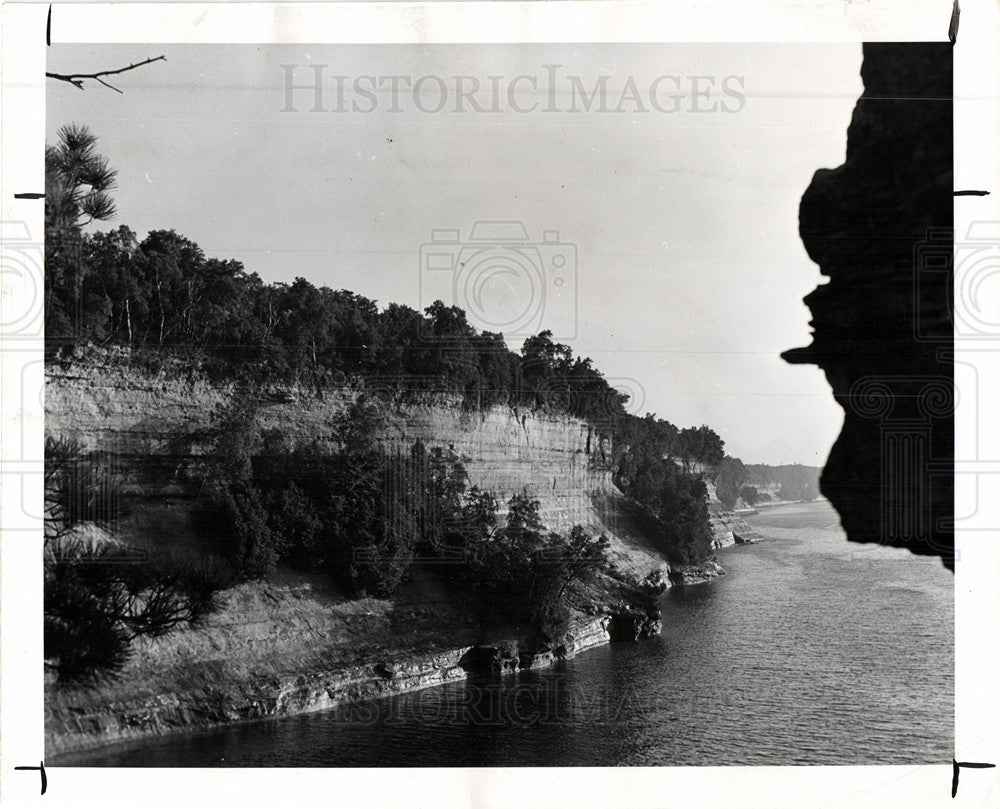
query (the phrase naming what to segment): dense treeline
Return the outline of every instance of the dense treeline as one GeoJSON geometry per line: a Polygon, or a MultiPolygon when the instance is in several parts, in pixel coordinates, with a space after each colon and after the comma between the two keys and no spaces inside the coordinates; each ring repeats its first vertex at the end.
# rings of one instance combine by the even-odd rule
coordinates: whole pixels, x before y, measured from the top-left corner
{"type": "Polygon", "coordinates": [[[773,498],[767,490],[771,490],[779,501],[811,501],[820,496],[819,486],[820,468],[795,464],[778,466],[760,465],[746,465],[738,458],[724,456],[716,470],[715,483],[718,500],[730,508],[736,507],[739,498],[750,507],[773,498]]]}
{"type": "Polygon", "coordinates": [[[246,273],[239,261],[208,259],[197,245],[172,231],[153,231],[141,243],[125,225],[115,231],[80,235],[78,279],[59,277],[60,264],[53,263],[46,288],[47,336],[50,345],[85,342],[128,346],[137,353],[147,350],[192,359],[211,375],[261,383],[283,382],[316,388],[363,379],[369,389],[408,393],[421,391],[459,395],[469,407],[483,408],[499,404],[563,411],[590,421],[605,435],[650,431],[669,457],[689,469],[696,465],[714,465],[721,456],[722,441],[708,427],[679,429],[664,420],[645,420],[626,428],[628,397],[611,386],[589,358],[575,357],[569,346],[554,342],[548,330],[525,340],[519,354],[509,350],[501,334],[476,331],[460,308],[435,302],[422,313],[394,302],[380,310],[375,301],[349,291],[317,287],[301,277],[291,284],[262,282],[258,275],[246,273]]]}
{"type": "MultiPolygon", "coordinates": [[[[613,477],[660,548],[676,563],[698,563],[711,554],[703,473],[724,460],[723,442],[708,426],[681,429],[651,414],[641,418],[627,412],[628,397],[611,386],[589,358],[578,357],[546,331],[525,340],[519,353],[509,350],[501,334],[476,331],[460,308],[437,301],[422,312],[394,303],[385,307],[350,291],[318,287],[300,277],[292,283],[267,283],[236,261],[208,258],[197,244],[171,230],[155,230],[141,239],[125,225],[106,232],[84,232],[87,224],[112,218],[115,176],[87,129],[68,125],[46,152],[46,236],[45,307],[48,356],[83,343],[124,346],[137,362],[178,358],[215,378],[260,385],[295,384],[322,392],[326,386],[351,384],[373,392],[450,394],[472,409],[503,405],[567,413],[588,420],[601,435],[613,438],[613,477]]],[[[191,481],[200,493],[202,527],[214,544],[209,547],[241,577],[265,576],[278,562],[324,571],[355,593],[390,595],[423,559],[450,560],[436,570],[474,588],[484,621],[491,615],[527,622],[541,635],[552,636],[566,615],[569,584],[604,564],[605,539],[589,537],[579,526],[564,538],[546,531],[538,517],[538,503],[523,493],[508,500],[503,521],[493,494],[470,487],[460,460],[448,452],[415,444],[408,453],[390,458],[376,448],[374,412],[359,406],[332,437],[337,452],[316,445],[291,447],[280,433],[265,434],[263,450],[255,448],[253,408],[239,406],[222,415],[212,462],[191,481]]],[[[133,606],[163,584],[178,605],[197,589],[198,608],[178,613],[192,618],[208,609],[211,588],[153,566],[124,583],[115,567],[93,566],[116,582],[110,604],[99,575],[52,563],[53,606],[82,596],[103,619],[91,623],[121,640],[132,617],[118,609],[120,596],[133,606]]],[[[88,517],[71,503],[48,515],[61,532],[88,517]]],[[[63,615],[52,623],[68,639],[73,632],[63,615]]]]}
{"type": "MultiPolygon", "coordinates": [[[[51,351],[75,343],[113,344],[190,358],[211,374],[248,381],[294,383],[317,387],[363,379],[372,387],[396,391],[426,391],[459,394],[469,406],[484,407],[499,404],[550,408],[588,419],[607,436],[626,431],[628,397],[611,386],[588,358],[574,357],[570,347],[554,342],[550,331],[526,339],[519,355],[508,349],[501,334],[476,331],[460,308],[435,302],[422,313],[394,302],[380,310],[375,301],[349,291],[318,287],[300,277],[292,283],[266,283],[237,261],[208,258],[197,244],[173,231],[155,230],[141,240],[126,225],[107,232],[83,233],[85,224],[112,216],[115,208],[107,192],[114,186],[114,174],[96,151],[96,138],[84,128],[72,126],[62,128],[58,146],[47,147],[46,260],[45,308],[47,341],[51,351]]],[[[630,436],[652,429],[647,437],[662,445],[669,457],[689,469],[694,465],[711,466],[721,460],[722,440],[707,427],[680,430],[665,421],[648,419],[627,426],[630,436]]]]}

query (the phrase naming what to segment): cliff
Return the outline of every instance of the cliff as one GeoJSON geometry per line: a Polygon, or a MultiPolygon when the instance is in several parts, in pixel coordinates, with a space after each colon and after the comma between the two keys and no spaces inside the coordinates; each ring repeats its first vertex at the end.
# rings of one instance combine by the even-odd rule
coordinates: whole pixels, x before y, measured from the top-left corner
{"type": "Polygon", "coordinates": [[[848,130],[846,160],[839,168],[818,170],[800,202],[800,233],[810,257],[830,280],[805,298],[813,316],[813,344],[785,352],[786,361],[821,366],[846,416],[821,478],[821,490],[838,510],[850,542],[880,542],[909,548],[913,553],[940,556],[946,567],[953,568],[953,395],[951,294],[953,273],[952,102],[952,49],[948,43],[878,43],[864,45],[863,90],[848,130]]]}
{"type": "Polygon", "coordinates": [[[746,477],[742,485],[753,487],[757,492],[760,503],[797,502],[803,500],[813,500],[819,496],[819,480],[822,470],[818,468],[795,464],[789,465],[773,466],[757,464],[745,465],[746,477]]]}
{"type": "Polygon", "coordinates": [[[713,536],[713,547],[717,549],[739,544],[751,544],[765,540],[763,536],[749,525],[745,519],[735,512],[726,508],[716,500],[710,500],[708,505],[709,515],[713,536]]]}
{"type": "MultiPolygon", "coordinates": [[[[258,431],[279,430],[289,446],[324,439],[362,393],[356,389],[323,390],[322,394],[293,387],[251,393],[231,383],[216,385],[196,376],[162,372],[144,374],[114,352],[94,352],[86,361],[47,365],[45,392],[47,434],[78,438],[87,450],[100,450],[124,475],[136,493],[163,498],[181,494],[180,476],[186,465],[209,450],[211,428],[232,398],[251,395],[259,402],[258,431]]],[[[379,403],[383,426],[377,438],[388,452],[406,452],[417,438],[427,446],[450,447],[462,457],[471,483],[504,499],[524,488],[539,501],[542,520],[551,531],[564,531],[579,523],[595,534],[606,533],[611,541],[611,559],[623,573],[641,580],[659,570],[665,581],[668,568],[660,556],[648,547],[623,507],[622,495],[611,480],[609,440],[600,438],[586,422],[566,415],[519,411],[499,406],[484,412],[470,411],[439,397],[427,397],[420,403],[379,403]]]]}
{"type": "MultiPolygon", "coordinates": [[[[472,413],[439,398],[405,403],[372,398],[384,416],[378,439],[388,451],[405,450],[418,438],[428,446],[450,446],[463,457],[471,482],[502,497],[526,487],[540,501],[542,521],[552,530],[565,530],[578,522],[609,537],[612,568],[604,581],[581,595],[570,630],[562,641],[541,649],[517,644],[518,627],[486,633],[468,613],[469,593],[419,568],[390,599],[351,598],[326,577],[282,568],[265,580],[242,583],[224,592],[219,609],[196,624],[157,638],[140,637],[133,642],[134,654],[116,680],[89,684],[48,682],[46,698],[46,755],[71,764],[73,751],[158,734],[312,710],[441,684],[481,669],[505,671],[549,665],[594,645],[658,632],[657,620],[630,603],[630,588],[652,576],[669,585],[672,573],[662,557],[646,546],[625,512],[607,462],[611,447],[584,422],[567,416],[498,408],[472,413]]],[[[247,397],[248,390],[177,372],[142,372],[116,352],[93,351],[73,362],[48,364],[46,380],[46,427],[51,435],[77,438],[123,476],[130,508],[107,532],[89,525],[79,539],[94,544],[118,540],[133,546],[198,547],[191,514],[193,502],[182,481],[185,468],[209,450],[212,427],[234,397],[247,397]]],[[[278,429],[290,445],[325,438],[361,392],[349,389],[315,392],[290,387],[257,392],[259,431],[278,429]]]]}

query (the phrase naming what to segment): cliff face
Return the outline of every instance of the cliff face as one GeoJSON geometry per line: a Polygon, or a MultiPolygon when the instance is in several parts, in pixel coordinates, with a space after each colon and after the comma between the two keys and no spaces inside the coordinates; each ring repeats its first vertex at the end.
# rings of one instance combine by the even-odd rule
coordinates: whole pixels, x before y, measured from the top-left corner
{"type": "Polygon", "coordinates": [[[823,471],[820,488],[839,512],[850,542],[879,542],[941,557],[946,566],[953,568],[953,392],[951,298],[952,267],[952,53],[950,44],[877,43],[865,45],[862,72],[865,88],[849,126],[846,163],[835,169],[817,171],[800,204],[800,233],[808,253],[830,280],[805,298],[813,315],[813,343],[782,355],[788,362],[817,364],[823,369],[845,414],[844,426],[823,471]]]}
{"type": "MultiPolygon", "coordinates": [[[[610,557],[618,569],[639,580],[658,570],[666,582],[668,570],[661,557],[649,549],[623,509],[621,494],[611,481],[609,442],[599,438],[585,422],[568,416],[525,412],[499,407],[483,412],[468,412],[440,400],[423,404],[380,405],[384,424],[378,438],[387,451],[407,452],[417,438],[427,446],[450,447],[462,457],[471,482],[503,499],[524,489],[540,501],[541,517],[549,530],[564,531],[579,523],[595,534],[606,533],[612,541],[610,557]]],[[[46,429],[52,435],[77,437],[87,449],[105,451],[132,485],[148,495],[178,493],[179,471],[192,459],[209,451],[211,427],[233,397],[247,395],[232,385],[219,385],[172,375],[142,373],[110,358],[61,367],[49,365],[46,380],[46,429]]],[[[261,432],[277,428],[292,445],[326,439],[360,393],[347,389],[316,393],[285,389],[258,396],[258,425],[261,432]]]]}
{"type": "Polygon", "coordinates": [[[760,503],[787,501],[792,502],[803,500],[812,500],[819,496],[819,479],[822,472],[821,468],[805,466],[796,464],[777,466],[750,464],[745,467],[747,475],[744,485],[756,488],[760,503]]]}
{"type": "Polygon", "coordinates": [[[745,519],[733,511],[726,508],[719,502],[712,500],[708,505],[710,522],[713,535],[713,548],[718,549],[738,544],[751,544],[764,540],[763,536],[749,525],[745,519]]]}
{"type": "MultiPolygon", "coordinates": [[[[390,599],[348,598],[328,577],[281,568],[265,580],[240,583],[221,594],[219,609],[197,623],[159,637],[135,639],[134,653],[116,681],[92,684],[49,682],[46,695],[46,743],[48,755],[84,750],[107,743],[237,721],[309,711],[449,682],[484,664],[511,671],[548,665],[595,645],[660,631],[657,618],[630,605],[627,581],[640,582],[656,572],[667,585],[671,572],[662,558],[646,546],[622,509],[622,496],[610,480],[609,449],[584,422],[568,417],[497,408],[483,413],[466,412],[441,400],[395,406],[372,400],[383,412],[379,439],[387,451],[407,451],[417,438],[429,446],[450,446],[462,456],[472,483],[503,497],[525,488],[540,501],[542,519],[550,530],[565,530],[578,522],[611,539],[610,558],[619,575],[587,592],[565,639],[550,648],[521,647],[505,639],[506,628],[486,633],[469,612],[467,594],[418,569],[390,599]]],[[[192,501],[182,484],[182,471],[211,447],[211,429],[235,397],[246,398],[247,391],[172,374],[146,373],[101,353],[68,366],[48,365],[46,381],[46,432],[79,439],[88,450],[98,450],[124,477],[133,507],[111,533],[130,544],[178,544],[198,542],[189,517],[192,501]]],[[[353,390],[325,391],[323,397],[288,388],[259,394],[258,429],[279,429],[288,444],[327,439],[359,394],[353,390]]],[[[109,537],[91,526],[95,543],[109,537]]]]}

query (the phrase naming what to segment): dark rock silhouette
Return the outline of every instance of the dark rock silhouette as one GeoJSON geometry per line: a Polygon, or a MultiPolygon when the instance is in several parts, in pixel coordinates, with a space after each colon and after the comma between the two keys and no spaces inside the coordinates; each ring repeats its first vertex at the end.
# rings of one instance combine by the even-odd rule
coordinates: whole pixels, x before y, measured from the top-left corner
{"type": "Polygon", "coordinates": [[[903,546],[918,554],[938,555],[950,570],[954,563],[953,508],[954,443],[951,297],[953,228],[952,138],[952,51],[949,43],[879,43],[865,45],[862,72],[865,89],[855,108],[848,134],[846,163],[835,169],[817,171],[800,204],[800,233],[808,253],[830,280],[805,298],[813,315],[813,343],[782,354],[789,363],[814,363],[824,370],[846,419],[823,472],[820,489],[838,510],[850,541],[903,546]]]}

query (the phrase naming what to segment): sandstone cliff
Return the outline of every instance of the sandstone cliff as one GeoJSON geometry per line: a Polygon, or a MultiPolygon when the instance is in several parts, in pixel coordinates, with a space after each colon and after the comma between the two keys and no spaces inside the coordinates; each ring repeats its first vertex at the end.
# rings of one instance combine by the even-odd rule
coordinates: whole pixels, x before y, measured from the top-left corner
{"type": "Polygon", "coordinates": [[[709,515],[713,536],[713,547],[718,549],[738,544],[751,544],[764,540],[763,536],[749,525],[745,519],[735,512],[726,508],[716,500],[710,500],[709,505],[709,515]]]}
{"type": "MultiPolygon", "coordinates": [[[[578,522],[609,537],[613,576],[578,606],[572,629],[562,643],[548,648],[521,647],[502,634],[487,636],[469,613],[467,592],[419,569],[391,599],[350,598],[326,577],[282,568],[265,580],[242,583],[224,592],[220,608],[195,626],[134,642],[135,653],[117,680],[95,684],[49,683],[46,696],[46,741],[48,757],[124,740],[218,724],[313,710],[448,682],[495,660],[502,671],[548,665],[591,646],[659,631],[656,618],[629,604],[629,585],[653,577],[668,586],[672,573],[663,558],[646,546],[623,509],[622,496],[610,479],[609,446],[584,421],[560,415],[499,409],[473,413],[440,399],[404,404],[378,400],[384,423],[379,439],[388,451],[407,450],[416,438],[431,446],[450,446],[463,457],[471,482],[504,497],[525,487],[541,504],[541,517],[551,530],[565,530],[578,522]]],[[[111,527],[112,534],[130,545],[197,546],[191,517],[193,502],[183,483],[183,470],[210,448],[212,426],[234,397],[247,397],[248,391],[232,384],[218,385],[184,373],[142,372],[115,352],[94,352],[72,363],[49,363],[46,380],[46,426],[49,434],[76,438],[116,468],[127,482],[128,514],[111,527]]],[[[316,392],[287,388],[256,392],[260,432],[277,427],[292,444],[326,438],[360,392],[350,389],[316,392]]],[[[114,541],[91,526],[80,541],[114,541]]]]}
{"type": "MultiPolygon", "coordinates": [[[[176,374],[139,372],[117,355],[96,353],[84,362],[48,366],[46,380],[46,427],[48,434],[77,437],[87,449],[107,453],[108,462],[116,464],[134,488],[146,495],[166,497],[179,492],[179,475],[185,464],[209,450],[211,429],[223,408],[235,397],[253,396],[259,404],[259,432],[278,428],[293,445],[327,438],[361,392],[356,389],[325,390],[320,394],[293,388],[249,392],[234,384],[214,385],[201,378],[176,374]]],[[[586,422],[569,416],[495,407],[485,412],[469,411],[440,398],[405,404],[380,403],[384,426],[378,438],[387,451],[406,452],[417,438],[427,446],[450,447],[463,458],[471,483],[504,499],[524,489],[540,501],[540,513],[548,529],[562,532],[579,523],[595,534],[605,533],[612,540],[611,559],[625,573],[640,580],[658,571],[666,581],[668,570],[662,558],[648,547],[624,509],[622,496],[611,480],[609,440],[600,438],[586,422]]]]}

